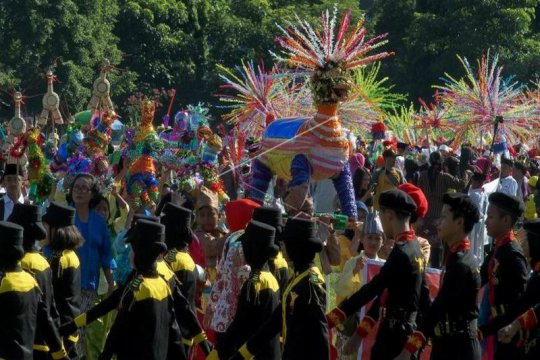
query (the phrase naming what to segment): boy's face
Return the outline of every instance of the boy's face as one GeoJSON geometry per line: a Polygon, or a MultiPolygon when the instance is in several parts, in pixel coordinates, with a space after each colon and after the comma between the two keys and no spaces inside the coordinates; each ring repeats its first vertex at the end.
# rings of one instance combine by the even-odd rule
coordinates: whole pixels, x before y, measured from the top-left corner
{"type": "Polygon", "coordinates": [[[448,242],[454,236],[456,232],[462,231],[463,227],[463,218],[454,219],[453,212],[452,214],[451,209],[446,203],[443,207],[437,226],[438,237],[444,242],[448,242]]]}
{"type": "Polygon", "coordinates": [[[197,223],[203,231],[208,232],[214,231],[218,226],[218,222],[219,218],[217,210],[211,207],[207,206],[200,209],[196,212],[196,219],[197,223]]]}
{"type": "Polygon", "coordinates": [[[365,234],[362,241],[366,255],[370,257],[375,257],[375,256],[379,251],[382,246],[383,240],[383,238],[381,234],[377,233],[372,233],[370,234],[365,234]]]}
{"type": "Polygon", "coordinates": [[[503,235],[507,232],[512,229],[511,223],[511,219],[509,219],[509,216],[503,216],[500,211],[497,207],[490,204],[487,211],[487,217],[485,223],[486,229],[489,236],[496,238],[503,235]]]}

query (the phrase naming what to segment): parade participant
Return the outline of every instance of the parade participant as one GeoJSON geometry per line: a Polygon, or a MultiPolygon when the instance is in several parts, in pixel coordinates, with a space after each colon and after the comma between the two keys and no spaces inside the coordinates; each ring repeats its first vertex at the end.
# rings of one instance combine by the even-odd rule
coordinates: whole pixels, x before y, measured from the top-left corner
{"type": "Polygon", "coordinates": [[[24,253],[23,244],[23,228],[13,223],[0,221],[0,359],[12,359],[29,360],[34,359],[33,348],[36,338],[36,327],[40,328],[41,333],[50,349],[52,359],[68,359],[66,353],[50,319],[49,310],[36,280],[28,273],[21,268],[20,263],[24,253]]]}
{"type": "Polygon", "coordinates": [[[471,179],[471,186],[468,194],[473,202],[475,203],[479,211],[480,217],[480,221],[474,226],[473,231],[468,235],[471,242],[471,248],[474,254],[477,258],[480,264],[483,263],[485,252],[485,246],[489,243],[484,223],[486,216],[488,204],[488,196],[484,190],[483,185],[487,176],[478,169],[473,175],[471,179]]]}
{"type": "MultiPolygon", "coordinates": [[[[186,298],[180,293],[178,280],[172,271],[171,271],[159,255],[156,262],[156,270],[160,277],[168,283],[174,303],[176,321],[171,328],[171,339],[169,345],[171,351],[168,355],[167,359],[182,359],[186,356],[183,346],[179,343],[199,345],[204,353],[208,354],[210,350],[210,344],[207,342],[205,333],[202,330],[186,298]],[[182,338],[178,324],[183,325],[186,330],[185,334],[188,338],[182,338]]],[[[72,321],[61,326],[60,331],[63,333],[69,333],[78,329],[86,326],[120,306],[126,293],[131,289],[130,287],[136,279],[136,272],[133,271],[127,282],[118,288],[107,298],[92,308],[87,312],[80,315],[72,321]]],[[[148,217],[148,220],[139,218],[130,233],[126,242],[130,244],[138,237],[144,235],[148,229],[148,223],[154,223],[159,225],[156,217],[148,217]],[[140,233],[141,226],[143,229],[142,235],[140,233]]],[[[118,326],[115,320],[108,337],[103,352],[100,359],[108,359],[113,355],[118,337],[118,326]]],[[[152,243],[155,239],[151,236],[146,239],[152,243]]]]}
{"type": "Polygon", "coordinates": [[[398,170],[402,173],[404,177],[406,177],[405,168],[405,158],[407,157],[409,150],[409,144],[402,142],[398,142],[396,148],[397,148],[396,161],[395,165],[398,170]]]}
{"type": "Polygon", "coordinates": [[[151,215],[147,215],[140,213],[135,213],[131,218],[131,223],[129,224],[129,228],[124,229],[123,233],[119,234],[113,246],[117,254],[117,268],[114,273],[115,281],[120,285],[124,285],[127,281],[133,270],[131,262],[131,246],[126,241],[126,240],[132,232],[137,221],[142,219],[159,222],[159,218],[151,215]]]}
{"type": "Polygon", "coordinates": [[[22,183],[23,179],[22,172],[22,168],[16,164],[7,164],[2,178],[2,185],[5,189],[6,193],[4,197],[0,201],[0,220],[7,220],[12,211],[15,204],[19,203],[23,204],[25,200],[22,194],[22,183]]]}
{"type": "Polygon", "coordinates": [[[518,188],[517,196],[525,201],[528,198],[529,192],[528,182],[529,180],[526,175],[527,175],[527,168],[525,164],[521,162],[515,162],[512,174],[513,177],[516,181],[518,188]]]}
{"type": "MultiPolygon", "coordinates": [[[[42,219],[47,233],[48,247],[51,253],[50,261],[53,276],[52,279],[54,298],[59,317],[58,323],[62,324],[71,321],[80,314],[81,302],[81,272],[79,259],[75,251],[82,244],[84,240],[75,225],[75,209],[70,207],[60,205],[55,203],[51,203],[48,208],[42,219]]],[[[79,335],[75,331],[64,336],[64,345],[70,358],[78,358],[80,352],[77,348],[77,344],[79,340],[79,335]]]]}
{"type": "MultiPolygon", "coordinates": [[[[360,289],[367,282],[363,275],[362,271],[368,259],[376,260],[380,261],[378,254],[383,244],[384,234],[383,230],[377,215],[369,212],[363,224],[361,242],[363,250],[359,251],[359,254],[351,258],[346,262],[335,286],[336,296],[336,303],[340,304],[342,300],[347,298],[360,289]]],[[[347,356],[342,353],[344,345],[356,329],[360,321],[358,311],[346,320],[337,336],[336,346],[338,349],[339,359],[357,359],[357,353],[347,356]]]]}
{"type": "Polygon", "coordinates": [[[21,261],[21,265],[22,269],[28,272],[35,278],[42,293],[43,309],[46,315],[46,324],[38,323],[36,327],[36,333],[34,345],[34,353],[33,358],[37,360],[42,359],[48,359],[50,348],[57,349],[63,348],[62,340],[58,334],[52,315],[56,310],[53,296],[52,279],[52,271],[48,262],[39,252],[36,246],[36,242],[46,238],[46,232],[41,221],[41,211],[39,207],[35,205],[25,204],[15,204],[12,212],[9,218],[10,222],[20,225],[24,228],[23,239],[23,248],[25,253],[21,261]],[[44,334],[50,334],[54,334],[53,338],[46,338],[44,334]],[[45,325],[45,329],[41,328],[45,325]]]}
{"type": "MultiPolygon", "coordinates": [[[[279,304],[279,286],[277,280],[268,270],[268,260],[277,254],[279,248],[274,244],[275,229],[271,226],[252,220],[240,238],[246,261],[252,268],[248,279],[243,285],[239,297],[238,305],[235,317],[217,346],[207,359],[227,359],[264,323],[269,319],[279,304]]],[[[257,359],[280,360],[280,350],[279,337],[277,333],[272,340],[266,342],[262,348],[258,348],[257,359]]]]}
{"type": "Polygon", "coordinates": [[[537,185],[538,183],[538,176],[532,176],[528,181],[527,185],[528,189],[528,196],[525,203],[524,216],[524,220],[529,220],[534,219],[538,217],[537,208],[535,199],[538,195],[537,185]]]}
{"type": "MultiPolygon", "coordinates": [[[[488,235],[493,238],[493,247],[481,267],[482,285],[488,284],[489,304],[491,308],[491,316],[495,317],[506,313],[508,307],[514,303],[524,291],[528,272],[525,259],[520,245],[516,242],[512,229],[523,212],[524,204],[519,198],[500,192],[495,192],[489,196],[489,206],[487,212],[486,227],[488,235]]],[[[495,351],[495,359],[510,359],[515,352],[515,341],[511,344],[504,344],[497,341],[495,351]]]]}
{"type": "Polygon", "coordinates": [[[181,292],[188,301],[194,313],[196,309],[195,304],[196,282],[197,275],[194,262],[188,251],[188,247],[194,236],[191,229],[192,215],[192,211],[180,206],[175,205],[171,203],[167,203],[163,209],[160,221],[165,227],[165,244],[167,245],[168,251],[164,259],[181,283],[180,288],[181,292]]]}
{"type": "Polygon", "coordinates": [[[429,161],[430,165],[427,171],[421,171],[417,186],[422,190],[429,202],[429,208],[424,220],[422,226],[418,231],[422,236],[426,236],[431,246],[431,257],[430,262],[431,266],[439,268],[442,262],[443,248],[441,241],[437,237],[436,222],[440,217],[443,205],[442,201],[443,195],[451,189],[461,191],[466,185],[468,181],[468,176],[465,176],[462,180],[447,173],[443,172],[443,159],[441,153],[437,151],[429,154],[429,161]]]}
{"type": "Polygon", "coordinates": [[[525,292],[509,307],[507,312],[490,320],[487,324],[482,325],[480,328],[483,338],[494,334],[500,329],[506,327],[499,332],[499,341],[510,343],[519,329],[523,328],[523,337],[521,338],[523,345],[518,348],[514,348],[514,353],[521,359],[531,360],[540,358],[540,328],[537,327],[538,321],[532,309],[536,304],[540,303],[540,218],[524,222],[524,228],[527,232],[526,249],[528,249],[528,255],[530,262],[532,272],[527,283],[525,292]]]}
{"type": "Polygon", "coordinates": [[[169,348],[171,339],[170,328],[177,328],[175,315],[172,304],[172,293],[167,281],[158,274],[156,259],[167,250],[166,246],[163,242],[164,226],[150,221],[140,220],[136,224],[137,229],[132,244],[133,260],[136,276],[127,287],[121,299],[119,310],[115,323],[109,336],[111,339],[112,353],[116,354],[118,360],[141,358],[139,359],[160,360],[167,359],[171,352],[185,355],[180,343],[176,342],[176,349],[169,348]]]}
{"type": "MultiPolygon", "coordinates": [[[[101,216],[94,208],[99,201],[98,180],[89,173],[80,173],[74,179],[67,197],[68,201],[76,210],[75,225],[85,240],[76,252],[80,260],[81,282],[81,311],[85,312],[99,301],[98,290],[100,286],[100,275],[102,270],[107,283],[106,293],[111,294],[115,287],[112,270],[116,268],[116,263],[112,255],[112,246],[106,221],[101,216]]],[[[80,335],[80,347],[91,360],[95,360],[102,349],[103,339],[101,325],[97,323],[83,330],[80,335]]]]}
{"type": "Polygon", "coordinates": [[[476,337],[478,312],[477,297],[481,282],[477,262],[471,250],[471,244],[467,237],[479,219],[479,212],[473,201],[466,195],[458,193],[447,193],[443,198],[443,208],[438,226],[438,236],[449,248],[445,261],[440,290],[429,311],[421,323],[419,328],[411,334],[399,359],[409,359],[431,338],[433,342],[431,360],[455,359],[466,360],[479,360],[481,356],[479,343],[476,337]]]}
{"type": "Polygon", "coordinates": [[[386,191],[392,189],[397,188],[400,184],[404,183],[404,179],[402,173],[395,167],[396,155],[393,150],[387,149],[382,154],[384,161],[384,167],[374,172],[371,183],[374,184],[375,192],[373,204],[375,210],[380,210],[380,203],[379,199],[381,194],[386,191]]]}
{"type": "Polygon", "coordinates": [[[289,269],[287,261],[284,258],[281,250],[282,246],[281,236],[283,224],[281,209],[274,207],[259,207],[254,210],[253,215],[253,220],[258,221],[271,226],[276,230],[275,237],[275,244],[278,248],[278,252],[276,256],[271,257],[268,263],[271,272],[278,281],[280,290],[280,294],[284,291],[289,281],[289,269]]]}
{"type": "Polygon", "coordinates": [[[209,274],[210,281],[214,282],[216,277],[218,258],[222,251],[226,238],[225,234],[219,227],[219,206],[218,195],[206,187],[202,187],[197,198],[195,215],[197,226],[195,233],[202,248],[204,256],[204,263],[199,265],[204,265],[209,274]]]}
{"type": "MultiPolygon", "coordinates": [[[[414,201],[417,207],[415,214],[411,218],[411,227],[416,233],[418,225],[423,220],[427,213],[429,208],[427,199],[425,195],[421,189],[410,183],[406,183],[399,186],[398,189],[403,191],[407,193],[414,201]]],[[[425,264],[429,264],[431,250],[431,246],[428,240],[424,238],[417,235],[416,240],[420,243],[421,250],[424,256],[425,264]]]]}
{"type": "Polygon", "coordinates": [[[227,237],[218,266],[217,271],[216,282],[213,284],[204,315],[205,328],[213,330],[215,333],[217,343],[219,344],[222,336],[235,317],[240,291],[244,283],[249,276],[250,268],[245,260],[241,242],[238,241],[248,223],[252,218],[254,210],[261,205],[249,199],[240,199],[228,202],[225,206],[225,212],[228,224],[231,234],[227,237]]]}
{"type": "Polygon", "coordinates": [[[500,174],[499,179],[499,183],[497,189],[497,191],[513,196],[517,196],[519,192],[519,188],[518,184],[512,175],[513,173],[514,163],[511,159],[502,157],[501,161],[500,174]]]}
{"type": "Polygon", "coordinates": [[[373,279],[327,315],[329,326],[335,327],[378,295],[378,305],[373,304],[367,316],[363,318],[357,330],[353,335],[346,346],[345,353],[351,353],[357,350],[362,340],[373,328],[379,315],[378,307],[382,307],[384,316],[380,325],[375,344],[372,349],[372,359],[392,359],[400,353],[415,325],[417,313],[422,302],[421,293],[427,295],[427,289],[423,290],[425,261],[414,231],[410,226],[410,220],[416,213],[417,207],[413,199],[406,193],[401,190],[394,189],[382,193],[380,197],[380,219],[386,236],[395,239],[395,244],[387,260],[377,275],[373,279]]]}
{"type": "Polygon", "coordinates": [[[316,360],[329,360],[328,328],[324,313],[326,302],[324,280],[318,268],[314,266],[315,255],[323,250],[323,244],[316,235],[315,223],[311,220],[294,218],[288,221],[285,226],[282,235],[287,257],[292,261],[295,275],[283,293],[280,304],[271,317],[238,351],[236,358],[251,359],[263,355],[258,352],[280,333],[283,339],[282,350],[282,359],[287,360],[305,359],[316,360]]]}

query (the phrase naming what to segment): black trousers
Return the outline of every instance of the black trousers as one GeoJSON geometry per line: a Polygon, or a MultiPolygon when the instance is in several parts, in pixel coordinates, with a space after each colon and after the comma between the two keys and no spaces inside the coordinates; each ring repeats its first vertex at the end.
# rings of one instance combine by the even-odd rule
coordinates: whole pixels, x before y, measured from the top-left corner
{"type": "Polygon", "coordinates": [[[376,338],[376,340],[371,352],[371,360],[392,360],[400,354],[404,347],[407,341],[409,336],[415,328],[415,324],[404,321],[391,324],[391,320],[384,319],[379,328],[376,338]]]}
{"type": "Polygon", "coordinates": [[[433,360],[453,360],[457,359],[464,360],[481,360],[481,351],[476,332],[470,331],[468,332],[462,332],[447,336],[440,337],[433,340],[432,352],[430,359],[433,360]]]}

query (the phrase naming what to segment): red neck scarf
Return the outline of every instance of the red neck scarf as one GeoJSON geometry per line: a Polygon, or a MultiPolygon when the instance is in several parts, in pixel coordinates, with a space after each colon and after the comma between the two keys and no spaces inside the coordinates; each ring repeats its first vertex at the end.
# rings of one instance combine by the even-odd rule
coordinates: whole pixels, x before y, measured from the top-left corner
{"type": "Polygon", "coordinates": [[[402,244],[404,243],[413,241],[416,237],[415,235],[415,231],[411,229],[411,230],[400,233],[395,237],[395,243],[398,244],[402,244]]]}

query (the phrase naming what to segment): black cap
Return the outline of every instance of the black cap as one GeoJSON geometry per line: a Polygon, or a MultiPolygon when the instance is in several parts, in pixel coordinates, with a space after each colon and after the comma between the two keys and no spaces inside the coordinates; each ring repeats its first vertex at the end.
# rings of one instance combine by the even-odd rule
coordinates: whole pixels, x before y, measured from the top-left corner
{"type": "Polygon", "coordinates": [[[245,259],[246,259],[246,263],[252,267],[252,269],[260,269],[268,260],[268,259],[277,255],[279,248],[274,244],[275,228],[267,224],[257,221],[251,220],[247,226],[244,233],[240,236],[239,241],[241,241],[245,259]]]}
{"type": "Polygon", "coordinates": [[[162,211],[161,223],[167,226],[171,225],[175,225],[176,228],[189,228],[191,224],[192,216],[192,211],[188,209],[178,205],[168,202],[164,207],[162,211]]]}
{"type": "Polygon", "coordinates": [[[307,219],[298,219],[294,218],[288,220],[282,233],[282,241],[284,241],[287,253],[290,259],[296,264],[301,264],[303,265],[313,261],[316,253],[322,251],[323,247],[323,243],[317,235],[315,222],[307,219]]]}
{"type": "Polygon", "coordinates": [[[453,209],[459,210],[465,218],[470,219],[474,223],[479,223],[480,217],[478,207],[468,195],[461,193],[447,193],[443,195],[443,203],[449,206],[453,209]]]}
{"type": "Polygon", "coordinates": [[[46,232],[42,222],[41,209],[38,205],[22,204],[15,204],[12,212],[8,218],[8,221],[12,222],[21,226],[24,228],[24,238],[30,240],[41,240],[46,238],[46,232]]]}
{"type": "Polygon", "coordinates": [[[23,172],[23,167],[19,165],[19,166],[16,164],[7,164],[4,170],[4,176],[9,175],[16,175],[23,176],[22,170],[23,172]]]}
{"type": "Polygon", "coordinates": [[[276,237],[280,235],[283,225],[282,212],[280,208],[264,206],[256,208],[253,212],[252,219],[274,227],[276,230],[276,237]]]}
{"type": "Polygon", "coordinates": [[[144,220],[139,220],[136,224],[132,243],[132,247],[134,254],[133,260],[135,269],[139,272],[154,270],[156,261],[160,254],[162,254],[167,251],[167,247],[164,241],[164,237],[165,229],[164,225],[152,221],[144,220]]]}
{"type": "Polygon", "coordinates": [[[76,211],[73,207],[67,206],[62,205],[58,203],[52,202],[47,209],[46,213],[42,216],[42,221],[48,224],[52,228],[59,228],[69,226],[75,224],[75,215],[76,211]]]}
{"type": "Polygon", "coordinates": [[[165,252],[167,248],[164,242],[165,226],[161,224],[152,221],[144,220],[138,220],[134,228],[134,232],[135,234],[132,239],[132,243],[133,249],[137,252],[145,251],[146,250],[150,250],[156,247],[165,252]]]}
{"type": "Polygon", "coordinates": [[[511,167],[515,166],[514,165],[514,164],[513,160],[505,157],[504,156],[501,160],[501,165],[507,165],[511,167]]]}
{"type": "Polygon", "coordinates": [[[523,214],[524,210],[524,204],[522,200],[515,196],[500,192],[494,192],[489,197],[489,203],[515,216],[515,217],[519,217],[523,214]]]}
{"type": "Polygon", "coordinates": [[[193,212],[190,210],[181,206],[173,204],[169,202],[163,207],[163,214],[160,220],[161,224],[166,225],[165,238],[165,242],[170,249],[175,248],[182,248],[191,243],[194,237],[191,228],[191,223],[193,216],[193,212]]]}
{"type": "Polygon", "coordinates": [[[413,199],[405,192],[401,190],[397,189],[392,189],[381,193],[379,199],[379,204],[381,208],[391,209],[397,212],[410,215],[414,214],[417,210],[417,206],[413,199]]]}
{"type": "Polygon", "coordinates": [[[21,259],[24,253],[23,244],[23,227],[13,223],[5,221],[0,221],[0,266],[8,265],[12,265],[21,259]]]}

